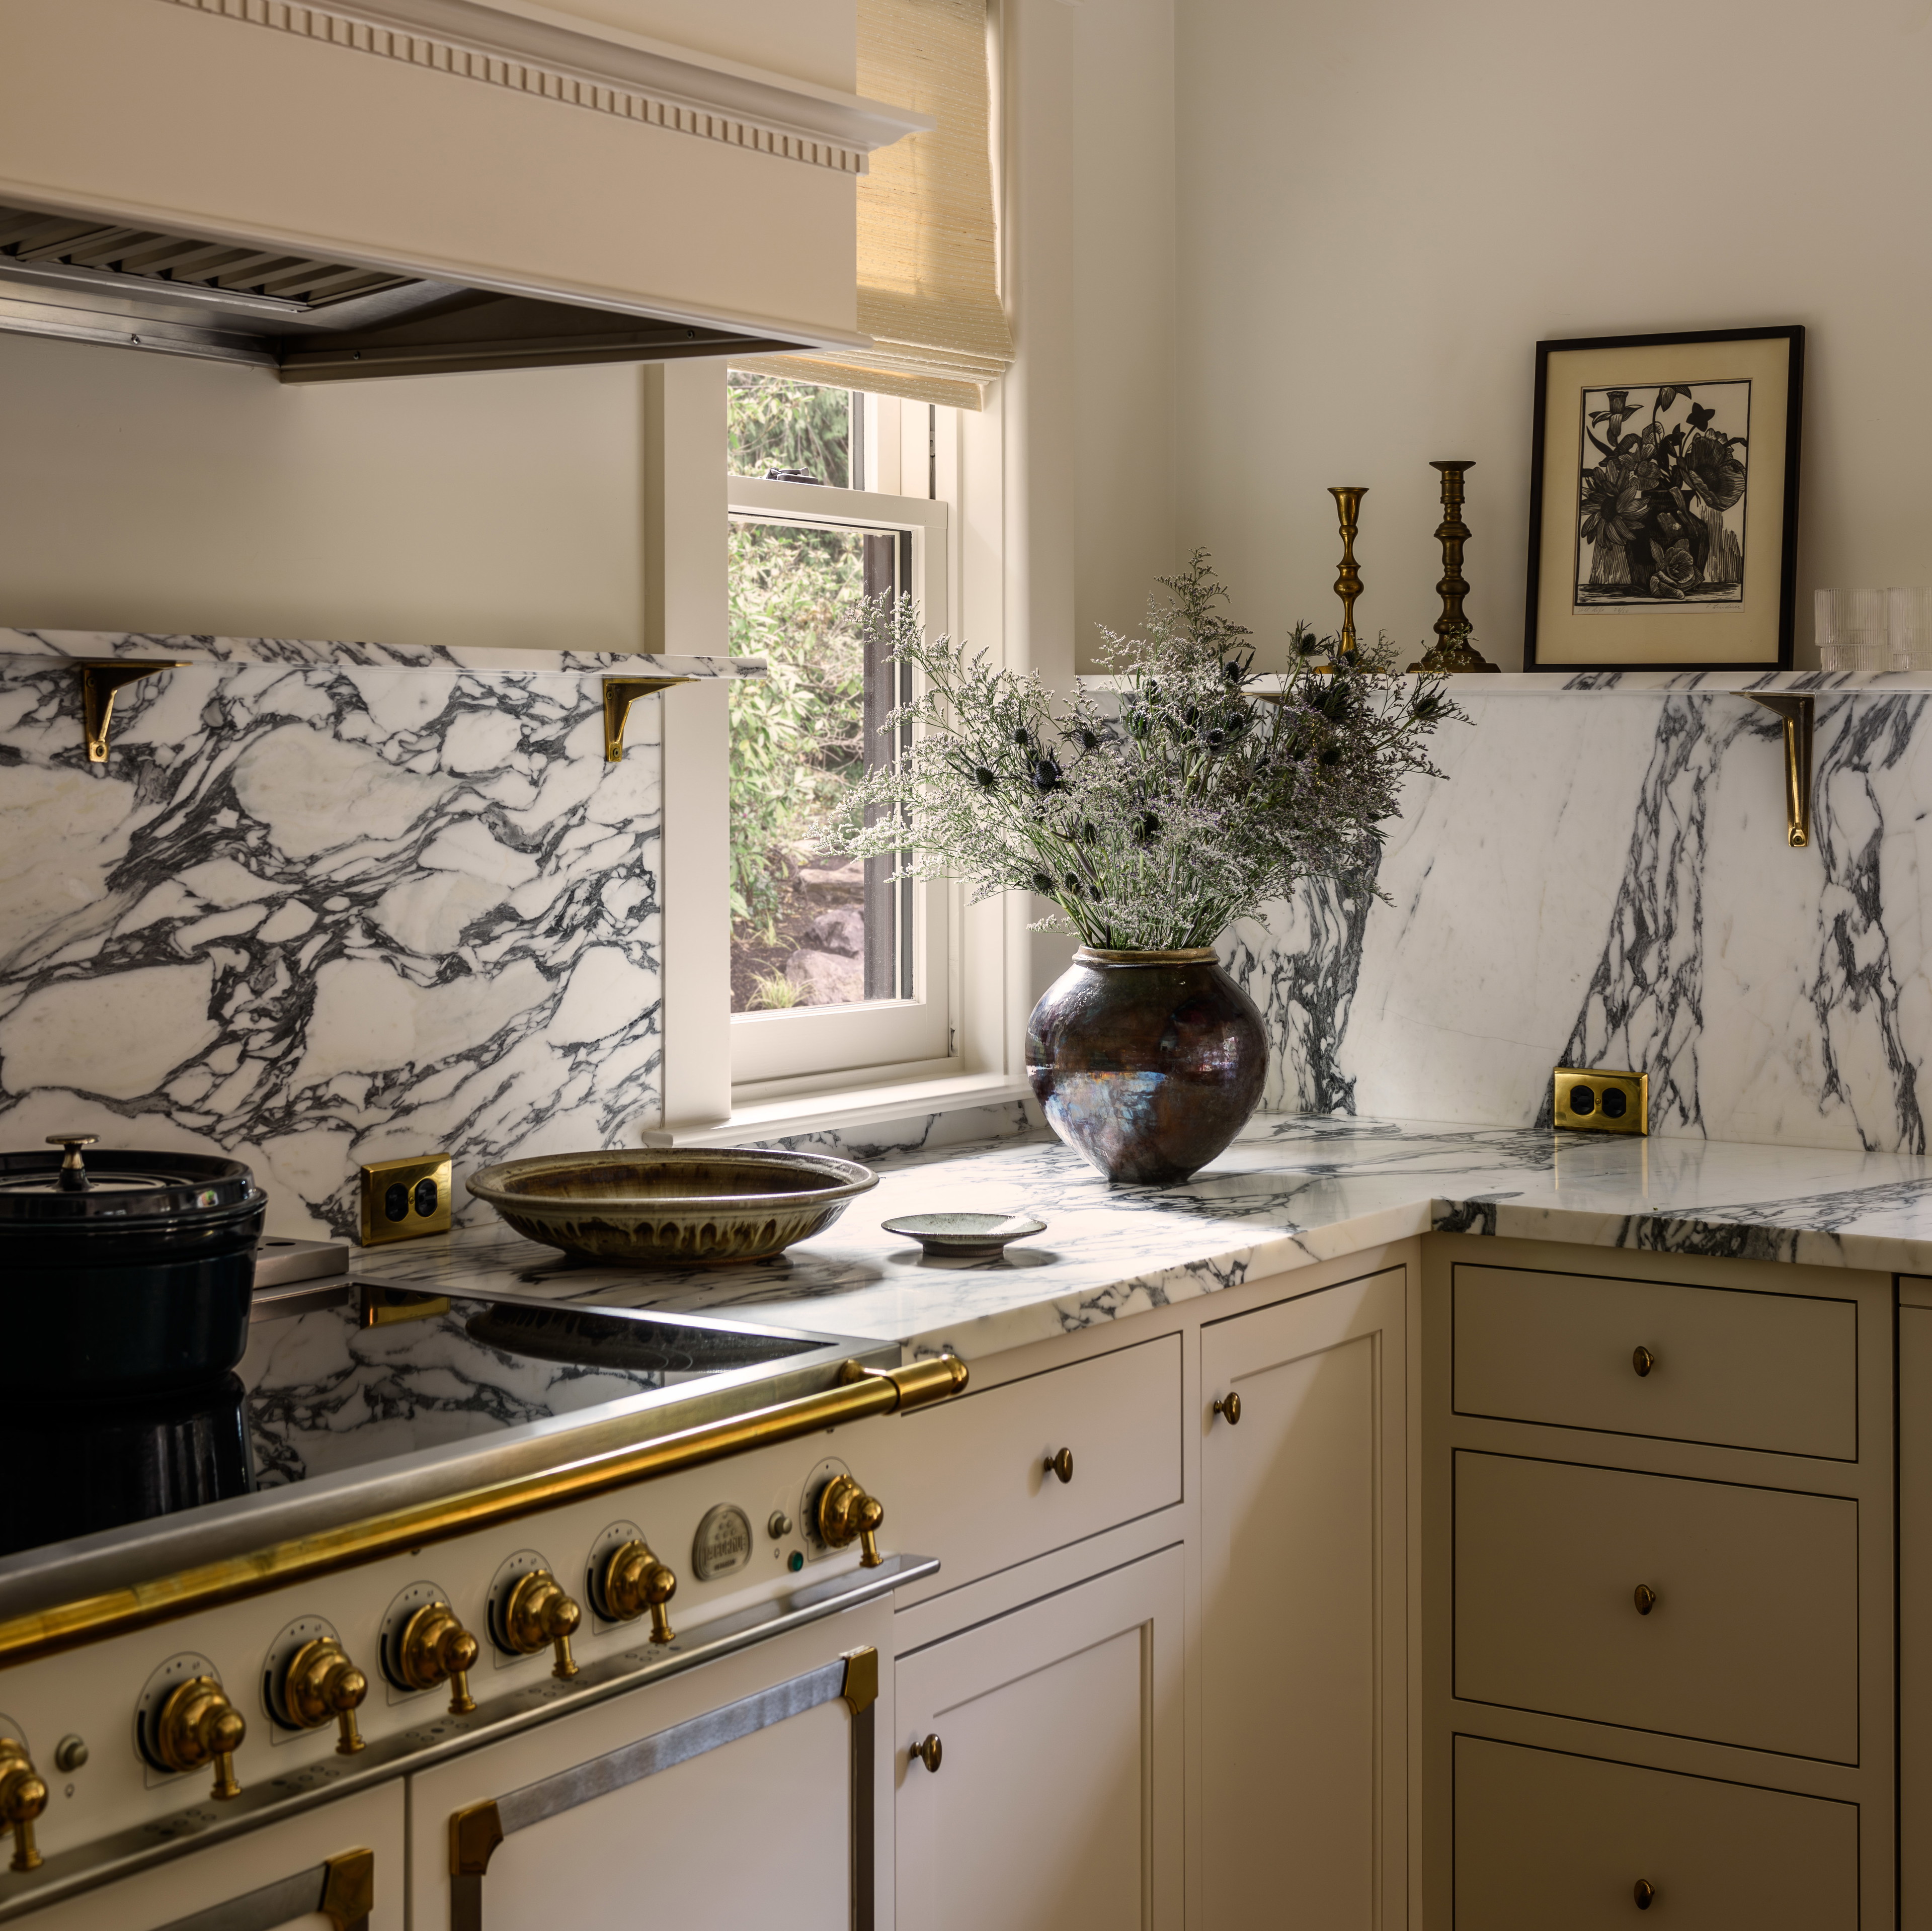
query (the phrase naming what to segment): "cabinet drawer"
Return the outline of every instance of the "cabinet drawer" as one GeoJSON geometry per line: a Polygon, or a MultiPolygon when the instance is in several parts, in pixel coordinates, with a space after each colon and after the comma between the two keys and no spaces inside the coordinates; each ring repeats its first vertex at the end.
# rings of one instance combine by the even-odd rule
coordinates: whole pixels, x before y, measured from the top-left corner
{"type": "Polygon", "coordinates": [[[891,1489],[880,1486],[896,1545],[940,1557],[940,1588],[958,1586],[1180,1500],[1180,1339],[1172,1334],[908,1414],[893,1431],[891,1489]],[[1045,1465],[1064,1449],[1072,1454],[1072,1480],[1064,1483],[1045,1465]]]}
{"type": "Polygon", "coordinates": [[[1852,1300],[1459,1264],[1454,1275],[1454,1408],[1460,1413],[1844,1460],[1857,1458],[1856,1305],[1852,1300]],[[1652,1358],[1642,1374],[1634,1357],[1641,1348],[1652,1358]]]}
{"type": "Polygon", "coordinates": [[[1587,1931],[1633,1923],[1639,1883],[1651,1886],[1663,1922],[1716,1931],[1852,1931],[1858,1922],[1858,1809],[1853,1805],[1464,1736],[1455,1743],[1454,1923],[1457,1931],[1587,1931]]]}
{"type": "Polygon", "coordinates": [[[1464,1451],[1455,1456],[1454,1686],[1457,1697],[1851,1765],[1858,1762],[1858,1507],[1851,1500],[1464,1451]],[[1640,1614],[1635,1597],[1640,1585],[1655,1591],[1654,1606],[1640,1614]]]}

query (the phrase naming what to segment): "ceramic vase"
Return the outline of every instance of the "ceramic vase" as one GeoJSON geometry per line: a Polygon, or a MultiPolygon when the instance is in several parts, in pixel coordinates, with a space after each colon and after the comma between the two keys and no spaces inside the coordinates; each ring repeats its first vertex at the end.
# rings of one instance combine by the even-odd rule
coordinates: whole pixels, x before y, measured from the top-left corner
{"type": "Polygon", "coordinates": [[[1083,948],[1035,1007],[1028,1027],[1028,1079],[1053,1130],[1113,1183],[1162,1185],[1185,1180],[1229,1145],[1258,1104],[1264,1086],[1267,1046],[1262,1019],[1252,1001],[1222,967],[1211,948],[1138,952],[1083,948]]]}

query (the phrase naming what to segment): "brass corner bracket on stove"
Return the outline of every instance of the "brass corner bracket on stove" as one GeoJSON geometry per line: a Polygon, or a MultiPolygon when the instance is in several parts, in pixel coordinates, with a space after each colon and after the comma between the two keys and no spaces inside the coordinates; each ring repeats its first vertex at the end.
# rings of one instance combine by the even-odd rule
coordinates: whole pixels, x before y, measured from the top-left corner
{"type": "Polygon", "coordinates": [[[678,685],[699,680],[688,676],[662,676],[645,677],[607,677],[602,681],[606,763],[621,762],[624,755],[624,736],[630,709],[636,700],[678,685]]]}
{"type": "Polygon", "coordinates": [[[104,765],[108,759],[110,731],[116,692],[127,685],[166,670],[188,667],[185,660],[128,661],[109,659],[81,661],[76,666],[81,688],[84,740],[88,763],[104,765]]]}
{"type": "Polygon", "coordinates": [[[1803,849],[1810,844],[1813,791],[1813,762],[1815,699],[1809,694],[1763,694],[1748,693],[1757,704],[1773,712],[1782,719],[1785,763],[1788,846],[1803,849]]]}

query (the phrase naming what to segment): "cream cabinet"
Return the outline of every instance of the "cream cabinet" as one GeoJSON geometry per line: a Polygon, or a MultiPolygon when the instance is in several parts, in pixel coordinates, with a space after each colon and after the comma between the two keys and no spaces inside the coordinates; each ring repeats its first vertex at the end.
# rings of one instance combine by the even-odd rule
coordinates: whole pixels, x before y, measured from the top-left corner
{"type": "Polygon", "coordinates": [[[1204,1326],[1202,1344],[1199,1684],[1204,1922],[1214,1927],[1289,1922],[1340,1931],[1403,1924],[1406,1917],[1406,1270],[1397,1267],[1204,1326]]]}
{"type": "Polygon", "coordinates": [[[1172,1546],[901,1657],[896,1668],[897,1927],[908,1931],[1178,1931],[1181,1922],[1181,1549],[1172,1546]]]}
{"type": "Polygon", "coordinates": [[[1895,1913],[1892,1279],[1849,1270],[1444,1236],[1426,1246],[1422,1309],[1423,1813],[1427,1924],[1515,1931],[1624,1921],[1636,1909],[1707,1927],[1886,1926],[1895,1913]]]}

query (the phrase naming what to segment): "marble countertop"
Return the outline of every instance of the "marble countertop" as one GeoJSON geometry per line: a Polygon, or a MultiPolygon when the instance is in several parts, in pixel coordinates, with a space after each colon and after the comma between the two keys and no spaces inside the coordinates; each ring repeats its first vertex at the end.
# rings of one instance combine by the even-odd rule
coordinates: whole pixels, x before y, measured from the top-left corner
{"type": "Polygon", "coordinates": [[[419,1290],[537,1293],[592,1303],[712,1313],[737,1308],[819,1330],[896,1342],[909,1359],[950,1348],[968,1360],[1432,1231],[1932,1274],[1932,1160],[1920,1156],[1328,1117],[1262,1116],[1226,1153],[1184,1187],[1113,1189],[1071,1151],[1045,1133],[878,1160],[880,1181],[826,1232],[772,1262],[680,1274],[578,1267],[494,1225],[357,1256],[358,1275],[419,1290]],[[1047,1222],[1045,1233],[991,1264],[933,1264],[879,1223],[908,1213],[1025,1210],[1047,1222]]]}

